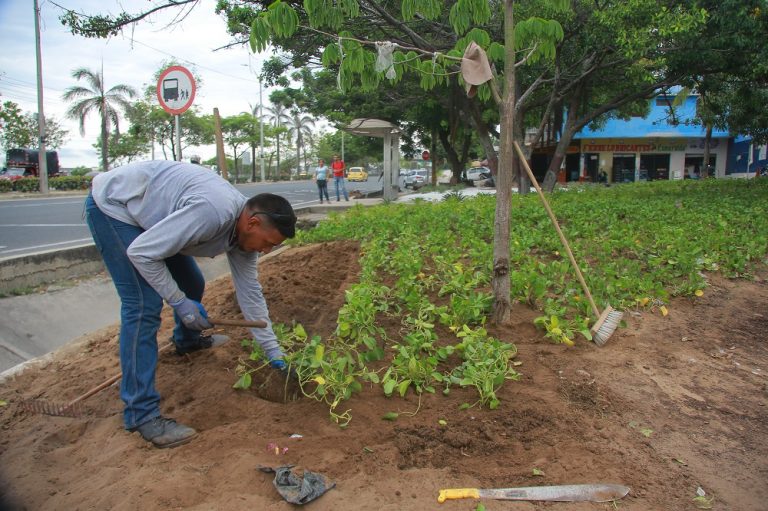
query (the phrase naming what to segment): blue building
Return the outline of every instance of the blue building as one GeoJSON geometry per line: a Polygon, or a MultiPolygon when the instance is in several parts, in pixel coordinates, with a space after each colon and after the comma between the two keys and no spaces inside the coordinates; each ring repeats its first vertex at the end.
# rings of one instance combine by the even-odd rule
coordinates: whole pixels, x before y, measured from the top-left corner
{"type": "Polygon", "coordinates": [[[754,145],[750,137],[735,136],[730,142],[726,170],[726,174],[745,174],[749,176],[753,175],[757,170],[768,166],[768,145],[754,145]]]}
{"type": "MultiPolygon", "coordinates": [[[[629,182],[646,180],[698,178],[704,165],[705,128],[695,122],[698,95],[690,94],[682,105],[675,107],[673,117],[670,112],[670,106],[675,99],[674,91],[650,100],[650,113],[645,117],[633,117],[628,120],[610,119],[599,129],[592,130],[588,125],[575,136],[566,161],[566,180],[599,181],[602,173],[607,182],[629,182]]],[[[728,155],[730,136],[727,131],[713,130],[710,145],[710,174],[722,178],[731,172],[728,155]]]]}

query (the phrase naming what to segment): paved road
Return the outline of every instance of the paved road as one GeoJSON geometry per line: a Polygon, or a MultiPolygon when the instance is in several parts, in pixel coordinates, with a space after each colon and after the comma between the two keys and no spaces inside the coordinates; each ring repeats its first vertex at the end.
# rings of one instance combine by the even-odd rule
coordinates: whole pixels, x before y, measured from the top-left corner
{"type": "MultiPolygon", "coordinates": [[[[9,199],[0,201],[0,259],[21,256],[43,251],[63,249],[93,242],[83,216],[83,196],[61,197],[9,199]]],[[[256,183],[236,185],[244,195],[251,196],[264,191],[285,196],[294,207],[310,206],[319,203],[316,186],[313,181],[297,181],[260,184],[256,183]]],[[[373,191],[381,189],[382,185],[376,176],[365,182],[347,183],[347,190],[373,191]]],[[[329,193],[335,199],[332,181],[329,186],[329,193]]]]}

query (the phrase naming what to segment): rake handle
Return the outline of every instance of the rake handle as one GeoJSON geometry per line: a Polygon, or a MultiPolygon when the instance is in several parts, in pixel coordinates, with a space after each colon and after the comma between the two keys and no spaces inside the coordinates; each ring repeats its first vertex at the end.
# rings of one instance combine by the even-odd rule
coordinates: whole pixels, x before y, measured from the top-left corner
{"type": "Polygon", "coordinates": [[[524,154],[516,141],[513,141],[513,145],[528,176],[535,188],[551,220],[566,251],[572,265],[577,275],[578,279],[594,313],[596,318],[600,318],[600,313],[595,303],[579,267],[574,257],[569,244],[563,233],[555,216],[545,196],[528,164],[524,154]]]}

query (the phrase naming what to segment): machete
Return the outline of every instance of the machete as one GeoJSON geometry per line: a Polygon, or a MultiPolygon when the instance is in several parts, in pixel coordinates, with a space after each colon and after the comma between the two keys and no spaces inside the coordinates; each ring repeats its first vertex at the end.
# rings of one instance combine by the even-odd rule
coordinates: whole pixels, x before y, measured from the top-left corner
{"type": "Polygon", "coordinates": [[[576,485],[546,486],[493,489],[466,488],[460,489],[444,489],[439,491],[438,503],[450,499],[475,498],[475,499],[484,498],[503,500],[548,501],[572,502],[579,501],[606,502],[620,499],[627,495],[631,488],[616,484],[580,484],[576,485]]]}

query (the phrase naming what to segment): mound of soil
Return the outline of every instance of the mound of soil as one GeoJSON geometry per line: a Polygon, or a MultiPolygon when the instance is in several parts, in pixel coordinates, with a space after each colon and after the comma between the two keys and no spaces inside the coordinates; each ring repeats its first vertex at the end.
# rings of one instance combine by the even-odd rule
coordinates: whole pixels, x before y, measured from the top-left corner
{"type": "MultiPolygon", "coordinates": [[[[531,323],[537,313],[524,305],[514,306],[512,325],[489,329],[497,338],[517,344],[521,381],[507,383],[500,392],[501,408],[458,410],[462,402],[475,400],[470,392],[455,390],[448,396],[428,395],[389,399],[377,388],[367,388],[347,402],[353,418],[346,430],[329,421],[328,406],[307,398],[285,403],[262,399],[255,390],[235,391],[237,359],[247,354],[237,341],[248,337],[247,329],[221,329],[236,340],[214,350],[181,358],[167,351],[160,355],[157,384],[163,397],[162,411],[201,432],[191,443],[175,449],[158,450],[122,429],[121,403],[115,386],[86,400],[86,418],[40,416],[21,409],[17,402],[26,397],[65,403],[118,372],[116,325],[91,335],[65,348],[42,367],[32,367],[0,386],[0,398],[9,404],[0,408],[0,505],[3,509],[224,510],[249,509],[289,509],[259,466],[293,465],[325,475],[338,485],[310,506],[316,510],[471,510],[477,504],[466,500],[436,504],[438,489],[456,487],[503,487],[602,482],[622,483],[632,490],[617,509],[642,511],[696,509],[696,490],[702,488],[716,510],[763,511],[768,501],[768,308],[768,286],[765,281],[728,281],[712,274],[703,298],[674,300],[666,317],[657,311],[628,311],[626,328],[620,329],[603,348],[581,341],[573,348],[549,344],[531,323]],[[392,422],[380,419],[388,411],[413,412],[392,422]]],[[[346,288],[357,280],[359,248],[351,242],[337,242],[292,249],[260,264],[261,279],[274,322],[301,322],[310,334],[330,335],[346,288]]],[[[240,318],[229,277],[210,283],[204,300],[212,316],[240,318]]],[[[543,509],[598,510],[616,509],[609,503],[547,504],[486,501],[487,509],[543,509]]],[[[160,339],[164,344],[173,326],[169,311],[165,311],[160,339]]],[[[397,322],[383,324],[391,338],[397,338],[397,322]]]]}

